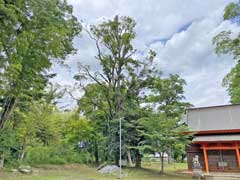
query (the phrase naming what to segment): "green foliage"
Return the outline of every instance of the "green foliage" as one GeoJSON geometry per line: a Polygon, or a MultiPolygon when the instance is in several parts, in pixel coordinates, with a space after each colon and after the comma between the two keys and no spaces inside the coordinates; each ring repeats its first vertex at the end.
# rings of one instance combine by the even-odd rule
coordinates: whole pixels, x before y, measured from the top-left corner
{"type": "Polygon", "coordinates": [[[11,151],[13,149],[17,149],[16,141],[15,137],[15,133],[13,129],[12,129],[10,124],[8,124],[8,126],[4,129],[0,130],[0,158],[6,160],[4,161],[12,162],[11,151]]]}
{"type": "MultiPolygon", "coordinates": [[[[239,72],[240,52],[240,33],[235,37],[233,36],[231,31],[222,31],[217,35],[213,38],[213,42],[216,46],[215,51],[218,55],[224,54],[228,54],[232,55],[235,60],[237,61],[237,65],[226,75],[223,81],[223,86],[225,86],[226,87],[231,98],[231,103],[235,104],[240,103],[240,85],[239,83],[240,79],[239,72]]],[[[234,18],[240,15],[240,7],[239,3],[230,3],[225,9],[224,19],[226,20],[234,18]]]]}
{"type": "Polygon", "coordinates": [[[92,161],[91,155],[87,151],[89,147],[82,149],[78,147],[78,141],[88,141],[92,136],[92,129],[87,118],[81,117],[77,111],[67,112],[60,112],[55,105],[50,104],[43,100],[30,103],[26,111],[21,110],[20,108],[16,108],[13,114],[14,121],[9,121],[8,125],[3,129],[1,130],[0,137],[0,142],[1,146],[0,151],[1,157],[4,157],[7,166],[12,165],[16,165],[21,163],[34,164],[32,165],[41,164],[53,164],[76,163],[87,163],[92,161]]]}
{"type": "MultiPolygon", "coordinates": [[[[82,110],[86,116],[91,119],[93,125],[99,137],[106,137],[106,141],[102,144],[100,146],[106,146],[107,151],[104,159],[109,160],[109,158],[118,161],[118,155],[119,145],[118,141],[119,137],[118,128],[118,122],[119,118],[124,116],[125,109],[128,102],[127,98],[130,98],[130,85],[134,85],[132,80],[135,78],[135,69],[140,67],[141,63],[139,60],[133,59],[132,55],[136,52],[132,45],[132,41],[135,37],[135,33],[134,29],[136,24],[134,20],[128,17],[120,17],[116,16],[113,20],[106,21],[96,26],[91,27],[90,37],[96,42],[96,47],[98,51],[96,58],[99,62],[103,70],[91,74],[88,67],[82,66],[79,73],[74,77],[80,81],[87,79],[94,82],[93,84],[83,87],[85,91],[84,97],[80,99],[79,103],[81,112],[82,110]]],[[[99,147],[99,142],[95,138],[95,146],[99,147]]],[[[94,153],[99,154],[98,150],[94,153]]]]}
{"type": "Polygon", "coordinates": [[[234,39],[231,37],[232,33],[231,31],[223,31],[213,38],[213,42],[216,46],[216,50],[215,48],[216,53],[220,55],[221,54],[228,54],[228,53],[232,55],[235,60],[239,60],[240,58],[239,51],[240,38],[240,34],[235,38],[234,39]]]}
{"type": "Polygon", "coordinates": [[[231,98],[231,103],[236,104],[240,103],[240,72],[240,65],[239,63],[234,67],[233,67],[231,71],[225,76],[223,80],[223,85],[228,88],[228,92],[231,98]]]}
{"type": "Polygon", "coordinates": [[[80,65],[80,72],[74,76],[84,91],[84,95],[78,100],[78,109],[64,112],[57,108],[55,99],[61,96],[56,88],[48,84],[48,80],[56,75],[47,73],[53,62],[63,63],[68,54],[76,52],[71,43],[74,37],[80,32],[81,28],[77,20],[72,14],[72,7],[67,4],[66,0],[50,0],[36,1],[32,0],[20,1],[0,1],[0,35],[1,39],[0,46],[0,108],[1,117],[0,122],[0,133],[1,154],[6,158],[6,162],[28,163],[33,165],[40,164],[86,163],[95,161],[96,165],[102,162],[113,162],[118,163],[119,157],[119,120],[122,119],[122,153],[123,157],[133,158],[137,167],[141,167],[141,150],[148,148],[152,152],[165,152],[179,144],[185,144],[186,138],[181,133],[186,128],[178,123],[185,107],[190,104],[184,102],[183,89],[186,82],[177,75],[171,75],[165,78],[161,78],[161,72],[156,68],[155,59],[156,53],[152,50],[144,57],[138,58],[134,57],[135,50],[132,43],[136,35],[135,30],[136,23],[131,17],[117,17],[113,19],[91,27],[89,34],[96,44],[97,52],[96,58],[101,66],[101,70],[92,73],[88,66],[80,65]]]}
{"type": "Polygon", "coordinates": [[[186,145],[182,143],[177,143],[173,148],[174,155],[173,156],[176,161],[182,163],[184,162],[186,156],[186,152],[185,147],[186,145]]]}
{"type": "Polygon", "coordinates": [[[224,16],[224,20],[228,20],[229,19],[234,18],[240,15],[240,7],[239,3],[231,3],[225,8],[225,12],[223,18],[224,16]]]}
{"type": "Polygon", "coordinates": [[[185,97],[184,96],[184,87],[186,84],[185,80],[181,79],[178,75],[170,75],[169,77],[165,78],[156,78],[152,86],[152,92],[146,99],[148,103],[152,103],[154,109],[156,106],[159,112],[164,112],[168,117],[175,118],[180,118],[186,107],[188,107],[191,105],[188,103],[184,102],[185,97]]]}
{"type": "Polygon", "coordinates": [[[76,152],[76,151],[73,147],[69,147],[69,145],[59,144],[60,145],[50,146],[40,146],[32,147],[27,150],[27,155],[24,162],[32,165],[47,164],[57,164],[76,163],[86,163],[90,162],[91,158],[89,154],[86,152],[76,152]]]}
{"type": "Polygon", "coordinates": [[[154,114],[149,117],[143,118],[139,120],[140,124],[143,128],[144,129],[140,132],[145,136],[146,136],[146,140],[142,142],[145,145],[142,147],[148,149],[146,150],[150,150],[153,152],[167,152],[167,151],[178,143],[187,141],[187,137],[182,134],[183,132],[187,131],[187,127],[178,124],[176,119],[170,119],[163,113],[157,113],[159,114],[154,114]]]}
{"type": "Polygon", "coordinates": [[[160,153],[161,167],[160,173],[163,174],[164,172],[164,160],[163,158],[165,153],[169,151],[169,149],[173,149],[178,145],[180,144],[184,146],[184,145],[188,143],[188,136],[182,133],[188,131],[188,128],[186,126],[178,124],[178,120],[175,118],[169,118],[166,113],[156,113],[158,114],[153,114],[148,117],[143,118],[139,120],[142,127],[141,134],[147,138],[142,142],[142,151],[155,153],[156,152],[160,153]]]}
{"type": "Polygon", "coordinates": [[[105,21],[98,25],[91,27],[90,36],[95,42],[98,54],[96,58],[101,66],[102,70],[92,73],[88,67],[81,65],[79,73],[74,78],[79,81],[81,86],[87,78],[89,84],[81,87],[84,91],[84,95],[80,99],[78,103],[79,109],[86,117],[90,119],[90,123],[93,129],[95,137],[93,137],[91,142],[95,157],[97,160],[99,155],[103,156],[104,161],[114,161],[118,164],[119,154],[119,120],[121,117],[122,123],[122,140],[123,150],[122,148],[123,157],[128,157],[131,152],[137,168],[141,166],[141,156],[140,152],[142,143],[149,139],[141,133],[142,127],[139,123],[139,119],[149,118],[149,114],[151,114],[157,109],[167,115],[168,119],[174,119],[174,123],[178,122],[185,107],[190,104],[184,102],[183,89],[186,82],[177,75],[171,75],[166,78],[161,78],[161,72],[156,68],[155,59],[156,53],[151,50],[145,57],[137,58],[133,56],[136,51],[132,45],[132,41],[136,34],[134,29],[136,24],[134,20],[129,17],[120,17],[116,16],[113,20],[105,21]],[[104,154],[100,153],[105,150],[104,154]]]}
{"type": "Polygon", "coordinates": [[[31,0],[5,1],[1,0],[0,3],[0,64],[0,95],[1,101],[0,108],[0,128],[3,128],[9,117],[11,111],[20,98],[30,99],[40,95],[46,86],[49,79],[55,75],[53,75],[48,73],[48,69],[52,66],[53,60],[58,63],[62,63],[65,57],[70,54],[75,52],[72,42],[73,38],[82,30],[76,18],[72,14],[72,7],[67,4],[66,0],[43,0],[39,1],[31,0]]]}
{"type": "Polygon", "coordinates": [[[91,129],[93,129],[90,125],[89,121],[85,118],[83,117],[79,117],[79,116],[76,111],[75,114],[71,115],[69,119],[66,124],[65,130],[66,136],[66,140],[70,143],[76,144],[80,141],[87,141],[91,138],[91,134],[93,130],[91,129]]]}
{"type": "Polygon", "coordinates": [[[62,157],[64,154],[63,152],[59,153],[61,150],[55,147],[40,146],[38,147],[32,147],[27,150],[28,152],[26,158],[26,162],[32,164],[62,164],[66,163],[65,159],[62,157]]]}

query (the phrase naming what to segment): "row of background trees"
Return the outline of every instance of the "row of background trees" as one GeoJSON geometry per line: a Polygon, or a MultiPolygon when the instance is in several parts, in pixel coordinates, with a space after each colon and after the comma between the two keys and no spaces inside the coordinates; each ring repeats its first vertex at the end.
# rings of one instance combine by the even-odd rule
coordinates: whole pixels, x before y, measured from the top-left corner
{"type": "MultiPolygon", "coordinates": [[[[119,156],[119,119],[121,119],[123,128],[122,142],[123,158],[128,160],[130,164],[134,163],[137,168],[141,167],[141,161],[144,154],[158,152],[161,156],[161,173],[163,173],[163,158],[165,153],[172,157],[175,153],[175,159],[184,159],[184,146],[188,141],[186,136],[181,133],[187,130],[185,126],[180,123],[181,117],[185,108],[191,105],[184,101],[184,87],[187,83],[177,75],[163,76],[161,71],[156,68],[156,53],[152,50],[144,57],[135,56],[137,49],[133,47],[132,42],[136,36],[135,29],[136,22],[130,17],[116,17],[100,24],[91,26],[88,33],[91,38],[95,43],[97,52],[96,59],[100,65],[101,69],[95,72],[83,64],[79,63],[79,71],[74,77],[78,83],[78,91],[84,91],[84,95],[78,99],[78,105],[74,110],[64,111],[58,108],[56,100],[64,95],[48,81],[57,74],[49,74],[49,69],[54,62],[62,64],[69,54],[74,53],[73,40],[82,30],[81,26],[77,20],[72,14],[72,7],[68,5],[66,1],[54,0],[44,0],[40,1],[28,0],[10,1],[0,1],[0,95],[0,155],[2,164],[13,165],[24,163],[36,164],[77,162],[81,163],[94,162],[98,164],[105,162],[118,164],[119,156]]],[[[233,53],[235,59],[239,59],[239,36],[235,39],[230,39],[230,33],[222,32],[213,41],[217,45],[216,52],[221,53],[233,53]]],[[[227,77],[227,85],[233,103],[238,103],[238,64],[227,77]]],[[[229,19],[239,15],[239,4],[231,4],[226,8],[225,19],[229,19]]]]}

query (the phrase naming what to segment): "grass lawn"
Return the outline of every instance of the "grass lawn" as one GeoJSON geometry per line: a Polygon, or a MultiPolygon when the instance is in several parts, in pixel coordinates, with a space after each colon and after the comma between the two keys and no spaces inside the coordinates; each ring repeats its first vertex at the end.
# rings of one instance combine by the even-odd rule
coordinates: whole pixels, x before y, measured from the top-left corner
{"type": "MultiPolygon", "coordinates": [[[[84,165],[79,165],[73,164],[75,165],[49,166],[44,166],[40,168],[35,169],[35,172],[31,175],[14,174],[7,172],[0,172],[0,179],[7,180],[112,180],[117,179],[117,175],[103,175],[99,173],[96,169],[96,167],[92,167],[84,165]]],[[[145,163],[143,169],[139,170],[133,169],[135,168],[124,169],[124,173],[126,176],[122,179],[131,180],[181,180],[192,179],[189,177],[176,175],[174,172],[181,169],[186,169],[186,164],[177,164],[166,167],[166,173],[163,177],[158,174],[159,163],[145,163]]]]}

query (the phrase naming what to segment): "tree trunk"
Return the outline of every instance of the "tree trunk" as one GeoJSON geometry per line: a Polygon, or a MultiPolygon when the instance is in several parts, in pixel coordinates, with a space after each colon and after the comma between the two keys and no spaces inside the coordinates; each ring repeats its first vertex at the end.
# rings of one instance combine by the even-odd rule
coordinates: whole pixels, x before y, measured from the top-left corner
{"type": "Polygon", "coordinates": [[[160,169],[160,175],[163,175],[164,173],[164,152],[160,152],[159,155],[160,153],[160,160],[161,164],[160,169]]]}
{"type": "Polygon", "coordinates": [[[184,163],[185,155],[183,153],[181,156],[181,163],[184,163]]]}
{"type": "Polygon", "coordinates": [[[22,151],[19,156],[19,161],[22,162],[25,156],[25,152],[23,151],[22,151]]]}
{"type": "Polygon", "coordinates": [[[172,153],[171,148],[169,148],[168,153],[168,164],[172,164],[173,160],[172,162],[172,153]]]}
{"type": "Polygon", "coordinates": [[[99,163],[99,155],[98,148],[98,144],[95,140],[94,154],[95,159],[95,163],[98,167],[99,163]]]}
{"type": "Polygon", "coordinates": [[[138,149],[137,151],[136,149],[135,158],[136,159],[135,162],[136,160],[135,164],[135,168],[141,168],[141,155],[138,149]]]}
{"type": "Polygon", "coordinates": [[[0,158],[0,168],[3,168],[4,166],[4,159],[5,161],[4,155],[1,155],[0,158]]]}
{"type": "Polygon", "coordinates": [[[127,154],[129,166],[132,167],[133,165],[131,156],[131,152],[130,149],[127,149],[127,154]]]}
{"type": "Polygon", "coordinates": [[[119,158],[120,160],[119,155],[119,151],[116,151],[114,155],[115,165],[117,165],[118,167],[119,163],[119,158]]]}
{"type": "Polygon", "coordinates": [[[104,160],[105,162],[109,161],[110,154],[108,150],[107,152],[104,153],[104,160]]]}
{"type": "Polygon", "coordinates": [[[13,108],[15,103],[15,99],[16,98],[12,97],[7,100],[6,101],[6,102],[3,108],[3,111],[0,116],[0,129],[3,129],[7,121],[11,111],[13,108]]]}

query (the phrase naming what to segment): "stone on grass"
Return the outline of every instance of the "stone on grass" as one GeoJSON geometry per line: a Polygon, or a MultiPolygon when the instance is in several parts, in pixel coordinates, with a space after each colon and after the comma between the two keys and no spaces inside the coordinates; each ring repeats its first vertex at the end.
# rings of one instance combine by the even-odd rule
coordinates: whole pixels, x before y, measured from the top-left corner
{"type": "Polygon", "coordinates": [[[204,179],[204,173],[203,175],[202,171],[193,170],[193,173],[192,178],[195,179],[204,179]]]}
{"type": "Polygon", "coordinates": [[[32,169],[31,166],[19,166],[19,169],[18,167],[19,172],[27,174],[32,173],[32,169]]]}
{"type": "Polygon", "coordinates": [[[108,165],[104,167],[99,170],[100,173],[105,174],[112,174],[117,171],[119,171],[119,167],[115,165],[108,165]]]}
{"type": "Polygon", "coordinates": [[[14,173],[19,173],[19,170],[17,169],[11,169],[11,172],[14,173]]]}

